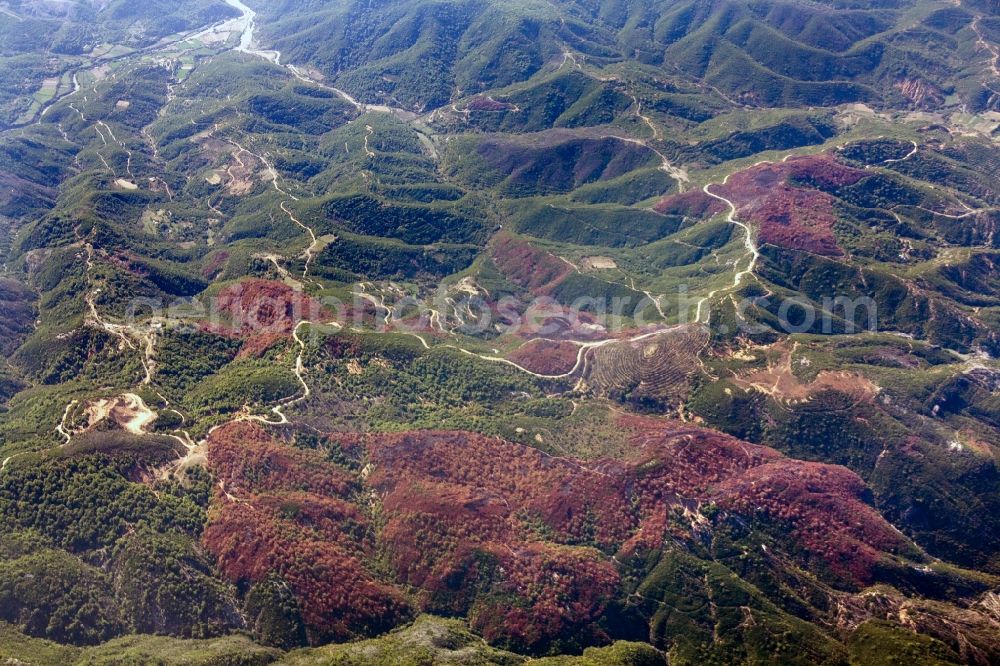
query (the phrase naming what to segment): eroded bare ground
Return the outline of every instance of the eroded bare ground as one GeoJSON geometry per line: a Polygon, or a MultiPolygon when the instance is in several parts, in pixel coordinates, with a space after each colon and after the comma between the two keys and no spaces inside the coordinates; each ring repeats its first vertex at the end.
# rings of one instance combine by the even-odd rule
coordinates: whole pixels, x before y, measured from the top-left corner
{"type": "Polygon", "coordinates": [[[135,393],[125,393],[114,397],[90,400],[72,408],[74,413],[72,428],[65,430],[70,437],[98,429],[117,428],[135,435],[144,435],[158,415],[135,393]]]}
{"type": "Polygon", "coordinates": [[[765,394],[786,405],[794,405],[809,401],[811,397],[821,392],[829,390],[852,396],[856,401],[871,400],[879,393],[880,388],[867,378],[851,372],[822,370],[808,382],[799,377],[808,369],[809,359],[802,355],[796,356],[799,344],[793,341],[784,341],[771,346],[746,350],[739,354],[752,358],[758,355],[767,356],[766,368],[736,374],[732,380],[738,386],[765,394]]]}

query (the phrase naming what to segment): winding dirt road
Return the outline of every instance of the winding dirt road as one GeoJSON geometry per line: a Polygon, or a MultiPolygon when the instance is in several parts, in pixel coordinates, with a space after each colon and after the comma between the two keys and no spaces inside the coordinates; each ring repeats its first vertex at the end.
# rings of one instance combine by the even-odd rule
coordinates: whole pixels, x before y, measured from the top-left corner
{"type": "MultiPolygon", "coordinates": [[[[704,322],[702,322],[702,312],[705,305],[719,293],[739,288],[745,276],[752,275],[760,254],[753,238],[753,231],[747,224],[736,219],[737,208],[732,201],[720,195],[713,193],[710,189],[712,184],[707,184],[702,188],[705,194],[726,204],[729,208],[726,220],[731,224],[738,226],[745,231],[745,247],[750,257],[750,261],[746,269],[741,271],[738,269],[739,259],[734,266],[735,273],[732,285],[711,291],[708,295],[698,301],[694,322],[709,324],[711,315],[709,310],[704,322]]],[[[725,186],[731,174],[722,181],[721,185],[725,186]]]]}

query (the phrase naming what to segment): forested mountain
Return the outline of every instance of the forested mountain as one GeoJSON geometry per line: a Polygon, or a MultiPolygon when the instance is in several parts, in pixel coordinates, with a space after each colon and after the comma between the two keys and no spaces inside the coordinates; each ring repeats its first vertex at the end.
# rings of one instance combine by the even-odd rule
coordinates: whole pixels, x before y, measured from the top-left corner
{"type": "Polygon", "coordinates": [[[975,110],[997,109],[988,75],[983,77],[983,47],[978,38],[998,29],[988,7],[908,0],[865,2],[748,2],[724,0],[586,2],[534,0],[500,3],[483,0],[443,1],[302,3],[292,0],[256,6],[272,21],[262,30],[291,62],[311,65],[363,101],[392,100],[404,108],[427,111],[463,94],[472,94],[528,80],[564,52],[597,68],[632,62],[720,89],[736,102],[758,106],[833,105],[850,102],[873,102],[899,107],[938,108],[953,96],[975,110]]]}
{"type": "Polygon", "coordinates": [[[28,664],[901,664],[998,664],[1000,655],[1000,9],[993,0],[510,0],[182,0],[0,0],[0,658],[28,664]]]}

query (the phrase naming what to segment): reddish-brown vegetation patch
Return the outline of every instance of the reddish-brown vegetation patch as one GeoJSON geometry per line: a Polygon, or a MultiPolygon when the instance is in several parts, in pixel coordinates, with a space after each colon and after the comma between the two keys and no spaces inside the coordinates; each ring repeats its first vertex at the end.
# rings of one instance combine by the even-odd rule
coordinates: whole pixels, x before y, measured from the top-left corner
{"type": "Polygon", "coordinates": [[[547,294],[567,276],[573,271],[572,266],[550,253],[535,247],[528,243],[506,234],[502,234],[495,239],[491,248],[491,257],[503,274],[512,282],[538,295],[547,294]]]}
{"type": "Polygon", "coordinates": [[[872,583],[874,570],[887,554],[903,551],[908,545],[905,537],[891,528],[877,511],[862,500],[867,488],[858,476],[844,467],[784,459],[750,469],[744,474],[729,479],[717,489],[715,495],[720,506],[750,516],[760,516],[790,527],[793,538],[814,557],[821,561],[837,575],[860,584],[872,583]]]}
{"type": "Polygon", "coordinates": [[[224,267],[229,258],[230,254],[228,251],[223,250],[213,253],[206,258],[205,264],[201,272],[202,276],[207,279],[213,279],[217,277],[224,267]]]}
{"type": "Polygon", "coordinates": [[[265,353],[275,346],[289,337],[287,333],[275,332],[265,332],[257,335],[252,335],[245,339],[244,343],[236,357],[238,359],[251,359],[263,357],[265,353]]]}
{"type": "Polygon", "coordinates": [[[200,327],[206,332],[244,338],[244,346],[240,353],[240,358],[254,358],[262,355],[281,340],[289,336],[300,321],[324,321],[330,317],[319,302],[301,291],[281,282],[258,279],[249,279],[229,286],[220,291],[213,301],[213,315],[225,318],[225,324],[207,324],[200,327]]]}
{"type": "Polygon", "coordinates": [[[513,108],[511,104],[504,102],[498,101],[488,96],[477,96],[470,100],[466,107],[469,111],[492,112],[504,111],[513,108]]]}
{"type": "Polygon", "coordinates": [[[866,171],[839,163],[827,154],[792,158],[781,163],[790,179],[801,184],[817,186],[822,189],[848,186],[856,183],[867,176],[866,171]]]}
{"type": "Polygon", "coordinates": [[[572,632],[578,635],[577,640],[584,644],[606,641],[607,637],[593,622],[600,618],[601,611],[618,592],[620,584],[619,574],[611,562],[593,550],[534,542],[511,547],[507,554],[499,553],[498,562],[509,574],[497,583],[493,593],[478,597],[469,612],[471,626],[491,642],[504,644],[516,649],[537,650],[572,632]]]}
{"type": "Polygon", "coordinates": [[[353,487],[354,479],[339,466],[326,462],[323,456],[317,452],[293,448],[276,441],[258,425],[250,422],[234,422],[216,430],[209,438],[208,463],[216,478],[225,483],[226,489],[233,493],[248,492],[254,493],[283,490],[294,490],[341,497],[353,487]]]}
{"type": "MultiPolygon", "coordinates": [[[[632,467],[642,502],[674,496],[717,502],[720,507],[779,526],[790,527],[796,544],[846,582],[864,586],[873,580],[875,565],[890,553],[902,552],[909,547],[908,541],[863,500],[867,489],[859,476],[844,467],[788,459],[772,449],[747,443],[713,431],[636,417],[621,419],[621,425],[634,431],[633,440],[640,452],[632,467]]],[[[648,513],[656,520],[655,503],[648,513]]],[[[636,537],[649,537],[641,532],[636,537]]]]}
{"type": "Polygon", "coordinates": [[[281,282],[257,279],[249,279],[227,287],[218,293],[214,303],[218,313],[227,318],[233,331],[238,334],[290,333],[297,323],[304,320],[319,321],[326,315],[320,303],[306,294],[281,282]]]}
{"type": "MultiPolygon", "coordinates": [[[[630,432],[635,454],[629,461],[601,461],[588,466],[575,460],[551,457],[527,447],[465,433],[411,433],[380,437],[368,444],[375,470],[369,480],[385,497],[386,527],[383,535],[393,555],[393,565],[402,579],[430,591],[446,590],[469,564],[470,551],[498,553],[545,534],[547,542],[568,545],[594,544],[607,553],[620,551],[623,555],[659,546],[669,532],[682,539],[692,536],[671,526],[667,516],[674,510],[689,516],[692,526],[705,520],[696,509],[709,501],[748,517],[791,530],[798,546],[844,581],[861,585],[871,581],[875,564],[888,553],[903,549],[908,543],[872,508],[863,502],[864,483],[846,468],[789,460],[773,449],[750,444],[716,432],[671,421],[630,417],[619,424],[630,432]]],[[[446,603],[458,603],[454,597],[444,595],[446,603]]]]}
{"type": "Polygon", "coordinates": [[[633,452],[627,459],[587,462],[552,456],[533,448],[477,434],[453,431],[334,436],[342,449],[367,454],[365,473],[354,475],[317,452],[296,449],[271,438],[257,424],[230,424],[209,437],[209,466],[223,485],[203,539],[229,580],[253,583],[276,573],[294,589],[314,639],[341,638],[381,630],[409,612],[398,584],[415,593],[415,602],[424,611],[464,615],[489,641],[524,650],[546,650],[554,640],[572,637],[583,643],[604,638],[597,623],[611,601],[622,592],[617,559],[658,549],[667,538],[691,541],[711,523],[700,508],[709,502],[766,530],[773,527],[792,537],[784,556],[799,558],[847,584],[864,585],[873,581],[875,568],[888,554],[906,551],[911,545],[864,502],[865,484],[846,468],[787,459],[775,450],[677,421],[630,416],[617,423],[630,437],[633,452]],[[376,540],[393,579],[380,580],[363,563],[373,560],[376,540]],[[367,516],[369,504],[355,504],[358,498],[378,498],[379,534],[367,516]]]}
{"type": "Polygon", "coordinates": [[[513,324],[516,334],[523,339],[528,340],[541,337],[559,340],[574,340],[583,341],[605,339],[609,333],[603,324],[598,323],[597,318],[590,313],[577,310],[570,306],[564,305],[549,297],[540,297],[516,312],[505,310],[506,304],[490,304],[494,320],[508,326],[513,324]]]}
{"type": "Polygon", "coordinates": [[[547,642],[569,633],[592,637],[598,634],[595,622],[618,590],[618,573],[608,558],[583,544],[600,543],[610,549],[626,535],[630,521],[618,515],[623,507],[612,484],[604,483],[604,476],[569,461],[554,459],[534,449],[470,433],[448,432],[416,432],[369,439],[369,451],[374,468],[368,482],[383,496],[383,510],[387,520],[382,535],[398,579],[423,591],[423,606],[431,611],[468,613],[473,624],[488,640],[527,650],[543,649],[547,642]]]}
{"type": "Polygon", "coordinates": [[[723,202],[708,195],[699,189],[669,196],[660,201],[654,208],[658,212],[667,215],[676,215],[689,217],[695,219],[702,219],[711,218],[724,212],[728,209],[723,202]]]}
{"type": "Polygon", "coordinates": [[[311,643],[338,641],[385,631],[407,617],[410,611],[403,595],[389,584],[380,581],[364,566],[374,555],[373,533],[363,513],[343,497],[356,485],[352,476],[317,453],[296,449],[274,440],[256,424],[234,423],[214,431],[209,438],[208,464],[222,488],[202,538],[206,548],[214,554],[225,577],[236,583],[254,583],[276,575],[294,591],[311,643]]]}
{"type": "Polygon", "coordinates": [[[299,518],[296,512],[304,503],[300,497],[293,496],[266,497],[247,502],[230,502],[215,510],[203,536],[203,543],[215,556],[224,575],[233,582],[255,583],[273,576],[279,577],[295,594],[311,642],[341,641],[386,631],[407,617],[408,609],[404,597],[392,587],[376,580],[365,567],[361,555],[373,556],[373,552],[361,552],[357,544],[339,533],[334,535],[299,518]]]}
{"type": "Polygon", "coordinates": [[[375,467],[368,481],[375,489],[387,493],[386,508],[390,505],[388,497],[396,491],[410,493],[414,482],[468,486],[481,498],[491,500],[483,505],[496,509],[493,500],[501,503],[509,515],[519,514],[526,522],[541,521],[558,541],[566,543],[595,543],[611,549],[628,534],[630,520],[622,522],[621,507],[614,487],[605,473],[593,470],[573,460],[555,458],[533,448],[472,433],[420,431],[372,438],[369,442],[369,454],[375,467]]]}
{"type": "Polygon", "coordinates": [[[626,464],[641,490],[640,495],[647,500],[655,501],[667,494],[683,497],[696,497],[708,495],[714,486],[753,467],[784,458],[779,452],[768,447],[748,443],[721,433],[677,421],[635,416],[623,416],[618,419],[618,425],[629,433],[635,452],[626,464]]]}
{"type": "Polygon", "coordinates": [[[780,186],[765,199],[742,208],[741,212],[759,227],[759,242],[792,249],[798,249],[826,256],[838,256],[843,254],[832,231],[836,218],[832,211],[833,198],[826,193],[780,186]]]}
{"type": "Polygon", "coordinates": [[[760,242],[830,256],[843,255],[832,229],[837,221],[834,206],[834,196],[805,185],[826,186],[845,185],[859,181],[865,172],[841,165],[827,155],[791,159],[785,162],[760,164],[732,175],[724,185],[715,185],[711,191],[726,197],[736,205],[738,218],[756,225],[760,242]]]}
{"type": "Polygon", "coordinates": [[[532,372],[549,375],[566,374],[575,367],[581,346],[568,341],[557,341],[541,339],[535,339],[529,341],[506,356],[509,360],[532,372]]]}

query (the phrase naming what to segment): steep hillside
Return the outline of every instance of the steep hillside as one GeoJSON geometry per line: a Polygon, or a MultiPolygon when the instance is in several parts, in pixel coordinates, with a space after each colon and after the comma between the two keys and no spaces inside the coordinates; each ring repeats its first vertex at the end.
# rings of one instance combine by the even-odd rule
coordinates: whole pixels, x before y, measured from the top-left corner
{"type": "Polygon", "coordinates": [[[669,664],[992,664],[1000,662],[1000,188],[1000,8],[986,0],[669,0],[377,0],[66,2],[0,0],[0,505],[0,658],[16,663],[664,665],[669,664]]]}
{"type": "Polygon", "coordinates": [[[637,3],[630,2],[528,1],[499,5],[478,0],[443,0],[370,4],[353,2],[303,7],[292,1],[258,6],[273,23],[264,30],[265,39],[297,63],[306,63],[362,100],[422,111],[440,107],[457,97],[525,81],[568,58],[600,66],[631,60],[689,77],[720,90],[741,103],[755,106],[818,105],[857,102],[939,108],[951,94],[960,96],[970,107],[997,109],[988,74],[976,72],[972,61],[986,62],[997,53],[978,41],[994,8],[912,0],[863,3],[781,1],[753,4],[728,0],[637,3]]]}

